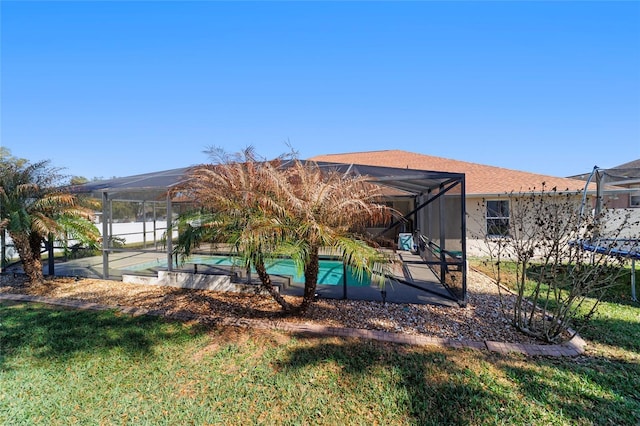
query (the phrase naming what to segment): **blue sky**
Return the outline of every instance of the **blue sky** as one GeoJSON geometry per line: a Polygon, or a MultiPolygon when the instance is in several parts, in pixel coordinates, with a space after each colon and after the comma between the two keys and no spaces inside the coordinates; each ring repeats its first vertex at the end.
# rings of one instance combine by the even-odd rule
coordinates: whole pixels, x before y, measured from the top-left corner
{"type": "Polygon", "coordinates": [[[17,156],[33,161],[47,159],[70,175],[107,178],[187,166],[208,161],[202,150],[215,145],[233,153],[251,144],[265,158],[288,152],[287,141],[305,158],[320,154],[390,149],[398,149],[563,177],[590,171],[594,166],[611,167],[640,158],[640,2],[576,2],[570,1],[528,2],[227,2],[17,1],[1,1],[1,144],[17,156]]]}

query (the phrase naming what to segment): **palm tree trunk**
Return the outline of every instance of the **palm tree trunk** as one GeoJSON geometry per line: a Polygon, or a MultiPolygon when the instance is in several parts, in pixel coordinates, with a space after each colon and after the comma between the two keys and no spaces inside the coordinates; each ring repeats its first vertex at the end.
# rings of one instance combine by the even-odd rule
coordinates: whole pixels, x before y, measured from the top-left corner
{"type": "Polygon", "coordinates": [[[43,274],[40,253],[40,248],[39,241],[37,247],[34,251],[35,239],[21,233],[9,233],[18,252],[19,256],[22,261],[23,269],[28,279],[31,284],[40,284],[43,280],[43,274]]]}
{"type": "Polygon", "coordinates": [[[254,266],[262,284],[262,287],[266,289],[276,302],[282,307],[283,311],[288,313],[292,311],[292,307],[282,296],[273,284],[264,264],[261,260],[254,260],[254,266]]]}
{"type": "Polygon", "coordinates": [[[302,304],[297,309],[298,314],[304,314],[315,299],[315,295],[317,286],[317,281],[319,270],[319,248],[315,246],[312,246],[309,255],[309,259],[304,268],[305,278],[305,286],[302,304]]]}

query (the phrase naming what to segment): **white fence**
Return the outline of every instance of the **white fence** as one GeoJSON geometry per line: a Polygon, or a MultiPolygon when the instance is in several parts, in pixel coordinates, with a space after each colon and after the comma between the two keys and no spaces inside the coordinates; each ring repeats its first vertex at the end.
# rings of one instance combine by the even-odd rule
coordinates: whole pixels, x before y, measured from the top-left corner
{"type": "MultiPolygon", "coordinates": [[[[133,244],[137,246],[149,248],[160,248],[166,232],[167,221],[148,221],[146,222],[137,222],[115,223],[109,225],[110,229],[109,233],[114,237],[123,239],[124,245],[129,245],[133,244]]],[[[9,235],[6,233],[4,250],[5,257],[9,263],[18,260],[18,254],[9,235]]],[[[96,225],[102,236],[102,223],[96,225]]],[[[71,246],[77,242],[73,240],[69,240],[67,245],[71,246]]],[[[173,231],[173,238],[177,237],[177,231],[173,231]]],[[[61,249],[56,249],[55,252],[61,252],[61,249]]]]}
{"type": "MultiPolygon", "coordinates": [[[[167,226],[167,221],[148,221],[146,222],[137,222],[115,223],[109,225],[111,229],[109,233],[114,237],[120,238],[124,239],[125,245],[145,243],[153,245],[155,243],[159,243],[163,239],[167,226]]],[[[102,234],[102,224],[98,224],[99,229],[102,234]]],[[[174,231],[172,236],[177,237],[177,231],[174,231]]]]}

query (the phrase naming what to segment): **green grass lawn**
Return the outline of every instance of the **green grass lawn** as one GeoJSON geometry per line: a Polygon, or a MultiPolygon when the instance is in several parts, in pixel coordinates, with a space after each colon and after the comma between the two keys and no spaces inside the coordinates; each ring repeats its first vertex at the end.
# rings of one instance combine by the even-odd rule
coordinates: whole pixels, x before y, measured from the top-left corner
{"type": "MultiPolygon", "coordinates": [[[[531,424],[549,425],[601,424],[634,425],[640,424],[640,365],[636,345],[614,339],[602,345],[618,348],[617,356],[581,357],[577,359],[531,359],[516,355],[505,356],[482,351],[452,350],[394,345],[368,341],[292,336],[282,333],[229,328],[207,328],[149,317],[134,317],[107,312],[75,311],[32,304],[0,302],[0,424],[14,425],[123,424],[140,425],[273,424],[380,425],[531,424]]],[[[610,320],[638,324],[638,319],[611,309],[610,320]]]]}

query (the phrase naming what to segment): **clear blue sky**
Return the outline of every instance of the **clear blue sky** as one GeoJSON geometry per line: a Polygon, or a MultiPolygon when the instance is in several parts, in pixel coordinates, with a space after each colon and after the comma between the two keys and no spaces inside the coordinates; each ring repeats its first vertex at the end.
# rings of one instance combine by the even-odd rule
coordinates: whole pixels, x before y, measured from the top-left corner
{"type": "Polygon", "coordinates": [[[47,159],[70,175],[107,178],[187,166],[208,161],[202,150],[215,145],[233,152],[252,144],[262,156],[273,157],[287,151],[287,141],[305,158],[320,154],[390,149],[398,149],[557,176],[589,172],[594,166],[611,167],[640,158],[640,1],[459,2],[152,2],[70,2],[16,2],[3,0],[1,7],[1,144],[17,156],[33,161],[47,159]]]}

